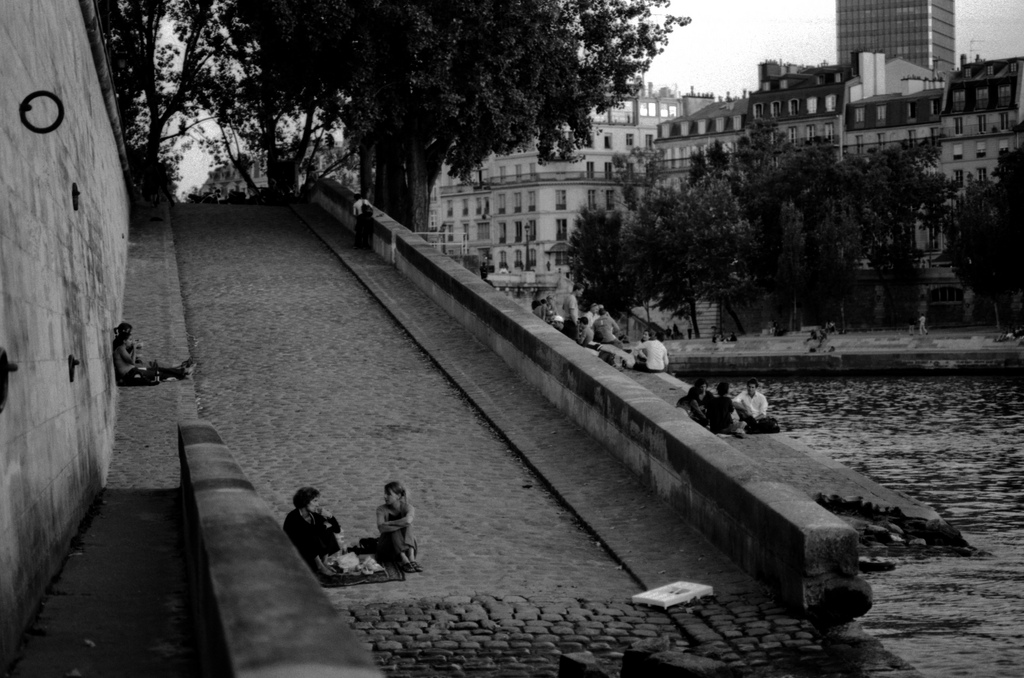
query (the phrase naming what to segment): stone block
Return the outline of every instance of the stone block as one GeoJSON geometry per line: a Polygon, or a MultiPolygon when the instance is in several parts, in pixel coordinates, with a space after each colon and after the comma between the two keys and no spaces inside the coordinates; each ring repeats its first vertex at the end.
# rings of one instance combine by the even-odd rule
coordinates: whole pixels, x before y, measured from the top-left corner
{"type": "Polygon", "coordinates": [[[667,637],[657,637],[655,638],[648,638],[634,642],[624,654],[621,674],[621,678],[647,678],[647,662],[652,655],[668,651],[671,643],[667,637]]]}
{"type": "Polygon", "coordinates": [[[601,667],[597,658],[589,652],[578,652],[561,655],[559,662],[558,678],[609,678],[608,674],[601,667]]]}
{"type": "Polygon", "coordinates": [[[684,652],[669,651],[652,655],[648,660],[648,671],[646,675],[650,678],[734,678],[734,672],[726,663],[710,658],[684,652]]]}

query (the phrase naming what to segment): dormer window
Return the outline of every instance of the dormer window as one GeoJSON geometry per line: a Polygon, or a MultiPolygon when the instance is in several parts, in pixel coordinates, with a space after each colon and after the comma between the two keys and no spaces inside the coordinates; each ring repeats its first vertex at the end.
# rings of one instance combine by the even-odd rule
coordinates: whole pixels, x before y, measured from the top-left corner
{"type": "Polygon", "coordinates": [[[836,95],[830,94],[825,97],[825,110],[828,112],[832,112],[836,110],[836,95]]]}
{"type": "Polygon", "coordinates": [[[781,101],[772,101],[771,104],[771,113],[772,117],[778,117],[781,115],[782,103],[781,101]]]}
{"type": "Polygon", "coordinates": [[[725,132],[725,117],[721,117],[716,120],[716,132],[725,132]]]}
{"type": "Polygon", "coordinates": [[[817,97],[808,97],[806,100],[806,110],[808,114],[816,114],[817,110],[817,104],[818,100],[817,97]]]}
{"type": "Polygon", "coordinates": [[[994,75],[994,65],[988,65],[986,68],[986,76],[990,76],[994,75]]]}
{"type": "Polygon", "coordinates": [[[821,85],[825,83],[825,76],[823,75],[819,75],[817,76],[816,77],[816,84],[821,85]]]}
{"type": "Polygon", "coordinates": [[[764,108],[763,110],[763,104],[757,103],[754,107],[754,118],[759,119],[763,117],[764,108]]]}
{"type": "Polygon", "coordinates": [[[788,109],[789,115],[794,116],[799,114],[799,100],[793,99],[788,102],[788,109]]]}
{"type": "Polygon", "coordinates": [[[705,134],[707,130],[707,120],[698,120],[698,134],[701,135],[705,134]]]}

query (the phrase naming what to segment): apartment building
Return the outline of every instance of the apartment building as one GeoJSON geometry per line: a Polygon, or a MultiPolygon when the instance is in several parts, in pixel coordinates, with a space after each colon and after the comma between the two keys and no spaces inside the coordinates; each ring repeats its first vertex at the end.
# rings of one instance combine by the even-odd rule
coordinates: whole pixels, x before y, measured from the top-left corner
{"type": "Polygon", "coordinates": [[[724,100],[714,101],[714,96],[708,95],[713,102],[694,112],[659,124],[655,147],[662,152],[662,170],[666,181],[677,185],[684,182],[691,168],[693,159],[705,152],[711,146],[717,143],[727,152],[733,152],[738,141],[745,132],[749,107],[749,98],[732,99],[729,95],[724,100]]]}

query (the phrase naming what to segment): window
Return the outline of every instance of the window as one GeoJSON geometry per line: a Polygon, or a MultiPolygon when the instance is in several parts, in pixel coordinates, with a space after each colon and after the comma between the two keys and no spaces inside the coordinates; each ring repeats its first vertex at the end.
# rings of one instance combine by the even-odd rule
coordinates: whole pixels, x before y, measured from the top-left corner
{"type": "Polygon", "coordinates": [[[825,123],[824,128],[824,136],[827,141],[832,142],[834,138],[834,123],[825,123]]]}
{"type": "Polygon", "coordinates": [[[525,237],[527,242],[534,241],[536,240],[536,220],[529,220],[526,225],[525,237]]]}
{"type": "Polygon", "coordinates": [[[856,135],[855,139],[856,153],[863,153],[863,135],[856,135]]]}
{"type": "Polygon", "coordinates": [[[887,114],[887,105],[883,104],[876,105],[876,121],[882,123],[886,122],[887,114]]]}
{"type": "Polygon", "coordinates": [[[758,103],[754,105],[754,118],[759,119],[763,117],[763,111],[764,109],[763,104],[758,103]]]}
{"type": "Polygon", "coordinates": [[[475,215],[479,215],[483,213],[483,202],[482,197],[477,197],[475,201],[475,215]]]}
{"type": "Polygon", "coordinates": [[[523,241],[523,221],[514,221],[515,237],[515,242],[518,243],[523,241]]]}
{"type": "Polygon", "coordinates": [[[1005,154],[1009,153],[1009,139],[1001,139],[999,142],[999,147],[998,154],[1001,156],[1005,154]]]}
{"type": "Polygon", "coordinates": [[[795,143],[797,139],[797,127],[789,127],[787,131],[788,139],[791,143],[795,143]]]}
{"type": "Polygon", "coordinates": [[[589,189],[587,192],[587,207],[591,209],[596,209],[597,203],[597,196],[596,198],[597,191],[594,189],[589,189]]]}
{"type": "Polygon", "coordinates": [[[531,179],[536,179],[536,162],[531,162],[528,167],[529,175],[531,179]]]}
{"type": "Polygon", "coordinates": [[[1009,114],[1005,112],[1000,114],[999,121],[999,126],[1000,130],[1007,130],[1009,127],[1009,114]]]}
{"type": "Polygon", "coordinates": [[[977,87],[975,94],[975,110],[986,109],[989,105],[989,90],[988,86],[977,87]]]}
{"type": "Polygon", "coordinates": [[[976,144],[976,158],[982,158],[986,157],[987,153],[987,141],[977,141],[976,144]]]}
{"type": "Polygon", "coordinates": [[[978,167],[977,170],[977,180],[983,182],[987,181],[987,167],[978,167]]]}
{"type": "Polygon", "coordinates": [[[916,120],[917,114],[917,102],[908,102],[907,107],[907,118],[911,121],[916,120]]]}
{"type": "Polygon", "coordinates": [[[950,287],[933,288],[929,294],[929,299],[930,303],[959,303],[964,301],[964,293],[962,289],[950,287]]]}
{"type": "Polygon", "coordinates": [[[497,198],[498,202],[497,210],[498,214],[504,214],[506,211],[506,194],[498,194],[497,198]]]}
{"type": "Polygon", "coordinates": [[[953,145],[953,160],[959,160],[963,158],[963,144],[958,143],[953,145]]]}
{"type": "Polygon", "coordinates": [[[859,107],[854,110],[855,118],[855,123],[864,123],[865,119],[865,107],[859,107]]]}
{"type": "Polygon", "coordinates": [[[953,98],[952,109],[953,112],[962,112],[965,107],[965,98],[966,94],[965,90],[960,89],[952,91],[952,100],[953,98]]]}
{"type": "Polygon", "coordinates": [[[513,211],[516,213],[522,212],[522,193],[518,192],[513,194],[513,211]]]}
{"type": "Polygon", "coordinates": [[[983,134],[987,133],[988,129],[987,120],[987,115],[977,115],[978,134],[983,134]]]}
{"type": "MultiPolygon", "coordinates": [[[[499,243],[502,244],[507,242],[507,226],[505,222],[498,222],[499,236],[499,243]]],[[[504,253],[502,253],[502,257],[504,260],[504,253]]]]}
{"type": "Polygon", "coordinates": [[[490,230],[488,222],[481,222],[477,224],[477,231],[476,238],[477,240],[486,241],[490,239],[490,230]]]}
{"type": "Polygon", "coordinates": [[[1017,73],[1018,69],[1018,62],[1015,61],[1010,63],[1009,68],[1010,73],[1017,73]]]}
{"type": "Polygon", "coordinates": [[[605,135],[604,138],[604,148],[607,149],[611,149],[612,147],[612,136],[610,135],[605,135]]]}
{"type": "Polygon", "coordinates": [[[742,126],[742,115],[735,115],[732,119],[732,129],[735,131],[739,131],[742,126]]]}
{"type": "Polygon", "coordinates": [[[614,175],[613,170],[613,164],[610,162],[606,162],[604,165],[604,178],[609,180],[613,178],[614,175]]]}
{"type": "Polygon", "coordinates": [[[527,250],[527,270],[533,270],[536,266],[536,249],[531,248],[527,250]]]}
{"type": "Polygon", "coordinates": [[[528,211],[536,211],[536,191],[528,191],[527,196],[527,207],[528,211]]]}
{"type": "MultiPolygon", "coordinates": [[[[499,255],[500,268],[508,269],[507,258],[507,251],[501,251],[499,255]]],[[[504,240],[501,241],[504,242],[504,240]]]]}
{"type": "Polygon", "coordinates": [[[779,101],[772,101],[771,104],[771,113],[772,117],[779,117],[781,114],[782,103],[779,101]]]}
{"type": "Polygon", "coordinates": [[[615,191],[610,189],[605,191],[605,210],[615,210],[615,191]]]}
{"type": "Polygon", "coordinates": [[[518,269],[522,269],[523,265],[522,250],[515,250],[515,256],[514,267],[518,269]]]}
{"type": "Polygon", "coordinates": [[[490,198],[488,197],[484,197],[484,208],[483,206],[484,215],[487,216],[490,214],[490,198]]]}
{"type": "Polygon", "coordinates": [[[589,160],[586,164],[586,178],[594,178],[595,168],[595,163],[589,160]]]}
{"type": "Polygon", "coordinates": [[[557,189],[555,192],[555,210],[565,210],[567,205],[566,190],[562,189],[557,189]]]}
{"type": "Polygon", "coordinates": [[[452,217],[454,212],[453,211],[454,208],[452,199],[447,201],[447,206],[446,213],[448,217],[452,217]]]}
{"type": "Polygon", "coordinates": [[[834,112],[836,109],[836,95],[830,94],[825,97],[825,110],[828,112],[834,112]]]}
{"type": "Polygon", "coordinates": [[[720,132],[724,132],[726,127],[726,120],[723,116],[716,119],[716,127],[715,131],[720,132]]]}
{"type": "Polygon", "coordinates": [[[817,105],[818,101],[817,97],[810,97],[806,99],[806,110],[808,114],[817,114],[817,105]]]}
{"type": "Polygon", "coordinates": [[[788,102],[788,111],[789,115],[799,115],[799,102],[797,99],[793,99],[788,102]]]}
{"type": "Polygon", "coordinates": [[[563,241],[567,240],[567,227],[568,219],[561,218],[556,220],[556,240],[563,241]]]}
{"type": "Polygon", "coordinates": [[[958,136],[963,134],[963,118],[957,116],[954,120],[954,134],[958,136]]]}
{"type": "Polygon", "coordinates": [[[653,142],[654,138],[652,134],[646,134],[645,137],[645,147],[648,148],[653,148],[653,142]]]}
{"type": "Polygon", "coordinates": [[[880,133],[876,135],[877,142],[878,148],[884,147],[886,139],[885,133],[880,133]]]}
{"type": "Polygon", "coordinates": [[[703,135],[707,133],[707,120],[699,120],[697,124],[698,125],[697,134],[699,135],[703,135]]]}
{"type": "Polygon", "coordinates": [[[569,252],[560,251],[555,253],[555,262],[554,262],[556,266],[565,266],[569,265],[569,252]]]}
{"type": "Polygon", "coordinates": [[[917,130],[915,129],[912,129],[908,130],[908,139],[911,143],[915,143],[917,138],[917,130]]]}
{"type": "Polygon", "coordinates": [[[626,146],[630,148],[634,146],[634,134],[630,133],[629,133],[627,134],[626,135],[626,146]]]}
{"type": "Polygon", "coordinates": [[[994,74],[994,66],[990,64],[986,68],[986,76],[990,76],[994,74]]]}
{"type": "Polygon", "coordinates": [[[507,168],[505,166],[501,166],[500,168],[499,166],[499,181],[503,183],[506,177],[506,172],[507,168]]]}
{"type": "Polygon", "coordinates": [[[806,140],[809,142],[813,140],[816,135],[816,125],[807,125],[805,128],[806,140]]]}
{"type": "Polygon", "coordinates": [[[931,115],[936,116],[940,114],[941,110],[941,100],[937,98],[931,100],[931,115]]]}
{"type": "Polygon", "coordinates": [[[953,178],[956,185],[963,188],[964,182],[964,175],[963,170],[954,170],[954,174],[953,178]]]}

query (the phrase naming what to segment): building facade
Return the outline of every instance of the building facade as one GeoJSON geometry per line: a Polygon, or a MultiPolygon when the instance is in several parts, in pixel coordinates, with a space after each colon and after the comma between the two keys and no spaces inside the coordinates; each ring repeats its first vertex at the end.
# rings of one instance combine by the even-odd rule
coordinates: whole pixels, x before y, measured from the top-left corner
{"type": "Polygon", "coordinates": [[[657,91],[650,86],[640,95],[594,118],[593,136],[588,146],[580,151],[578,160],[540,163],[535,148],[507,155],[493,156],[484,161],[470,183],[449,176],[445,167],[432,193],[427,238],[437,249],[456,257],[476,257],[494,286],[525,300],[542,291],[555,291],[568,272],[568,241],[578,212],[585,207],[614,210],[620,198],[613,170],[613,157],[638,148],[654,148],[659,123],[704,106],[711,100],[702,95],[681,96],[665,87],[657,91]]]}
{"type": "Polygon", "coordinates": [[[998,164],[1000,157],[1019,147],[1019,136],[1013,129],[1021,123],[1021,110],[1024,105],[1024,93],[1021,80],[1024,67],[1024,57],[970,62],[962,60],[960,69],[952,73],[946,88],[942,112],[942,169],[962,187],[970,180],[987,181],[998,164]]]}
{"type": "Polygon", "coordinates": [[[712,103],[695,112],[659,124],[655,146],[662,154],[661,164],[664,176],[668,182],[675,184],[683,183],[691,168],[693,159],[702,154],[717,142],[726,153],[734,151],[738,140],[743,136],[747,122],[749,99],[744,97],[739,99],[728,99],[712,103]]]}
{"type": "Polygon", "coordinates": [[[855,59],[852,55],[857,52],[883,52],[889,57],[900,57],[925,68],[947,73],[955,67],[955,0],[836,0],[837,64],[850,65],[855,59]]]}

